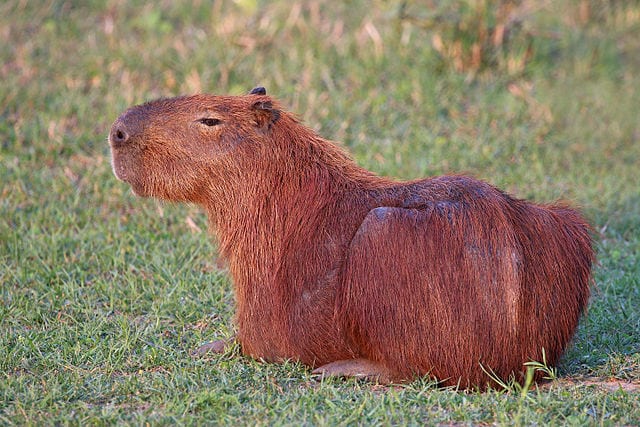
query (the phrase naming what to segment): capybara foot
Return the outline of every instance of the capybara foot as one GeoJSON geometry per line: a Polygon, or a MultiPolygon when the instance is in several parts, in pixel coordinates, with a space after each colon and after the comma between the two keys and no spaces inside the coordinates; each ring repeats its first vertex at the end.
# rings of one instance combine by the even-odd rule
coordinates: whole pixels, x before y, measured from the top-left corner
{"type": "Polygon", "coordinates": [[[318,375],[322,377],[350,377],[361,378],[378,382],[382,384],[387,384],[391,382],[391,376],[388,368],[380,364],[363,358],[340,360],[323,365],[313,370],[312,374],[318,375]]]}
{"type": "Polygon", "coordinates": [[[192,351],[191,354],[193,356],[201,356],[205,355],[209,353],[213,353],[217,354],[225,352],[228,347],[233,344],[233,339],[229,339],[227,340],[216,340],[205,344],[192,351]]]}

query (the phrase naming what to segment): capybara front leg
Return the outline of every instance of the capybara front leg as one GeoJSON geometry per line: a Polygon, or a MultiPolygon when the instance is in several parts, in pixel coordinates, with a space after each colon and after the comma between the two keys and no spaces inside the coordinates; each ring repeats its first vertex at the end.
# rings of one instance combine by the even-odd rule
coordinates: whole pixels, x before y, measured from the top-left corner
{"type": "Polygon", "coordinates": [[[232,338],[225,340],[217,340],[204,344],[196,349],[192,351],[191,356],[202,356],[208,353],[213,353],[217,354],[225,352],[234,342],[236,338],[232,338]]]}
{"type": "Polygon", "coordinates": [[[323,377],[349,377],[362,378],[378,382],[382,384],[387,384],[391,382],[391,375],[389,369],[379,363],[363,358],[351,359],[335,361],[321,366],[312,371],[312,374],[319,375],[323,377]]]}

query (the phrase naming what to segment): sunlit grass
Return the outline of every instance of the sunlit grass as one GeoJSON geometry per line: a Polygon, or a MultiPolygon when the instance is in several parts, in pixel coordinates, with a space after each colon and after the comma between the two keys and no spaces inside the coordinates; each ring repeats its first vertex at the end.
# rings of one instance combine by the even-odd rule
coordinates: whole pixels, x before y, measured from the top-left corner
{"type": "Polygon", "coordinates": [[[632,2],[578,1],[499,3],[513,15],[504,15],[489,2],[434,2],[431,10],[419,2],[213,2],[114,2],[6,2],[0,5],[0,309],[0,424],[216,423],[227,424],[435,424],[440,423],[635,424],[640,418],[640,282],[640,153],[638,113],[640,7],[632,2]],[[300,364],[262,364],[240,356],[236,346],[221,356],[193,360],[189,351],[212,338],[233,335],[233,299],[231,282],[206,231],[206,220],[197,208],[137,199],[111,174],[106,136],[110,123],[129,105],[162,96],[199,92],[242,94],[260,84],[323,135],[343,143],[359,164],[381,174],[407,179],[445,173],[471,173],[517,195],[543,202],[563,199],[582,208],[594,226],[598,255],[592,303],[572,346],[558,368],[558,379],[523,396],[520,390],[467,393],[439,389],[425,378],[400,387],[386,388],[356,381],[315,381],[300,364]]]}

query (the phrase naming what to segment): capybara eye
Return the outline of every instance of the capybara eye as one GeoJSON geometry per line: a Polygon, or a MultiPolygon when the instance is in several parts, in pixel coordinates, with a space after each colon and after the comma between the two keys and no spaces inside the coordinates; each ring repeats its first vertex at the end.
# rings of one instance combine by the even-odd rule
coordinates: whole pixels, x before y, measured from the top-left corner
{"type": "Polygon", "coordinates": [[[220,124],[221,122],[221,120],[213,118],[204,118],[197,120],[201,123],[207,126],[215,126],[220,124]]]}

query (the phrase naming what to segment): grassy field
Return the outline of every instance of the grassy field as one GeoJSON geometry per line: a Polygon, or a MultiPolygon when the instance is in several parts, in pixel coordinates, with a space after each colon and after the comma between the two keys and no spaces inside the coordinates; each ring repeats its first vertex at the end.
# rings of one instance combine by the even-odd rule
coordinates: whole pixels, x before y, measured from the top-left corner
{"type": "Polygon", "coordinates": [[[240,425],[497,424],[638,425],[640,421],[640,75],[640,4],[635,1],[443,1],[255,2],[158,1],[152,6],[138,1],[8,1],[0,5],[0,410],[0,424],[233,424],[240,425]],[[595,228],[598,258],[591,306],[553,381],[525,393],[514,385],[480,394],[435,388],[427,379],[396,387],[383,387],[352,380],[317,381],[300,364],[261,364],[240,356],[238,347],[224,355],[192,360],[188,352],[207,340],[233,334],[233,298],[231,282],[206,231],[206,220],[198,208],[138,199],[111,174],[106,136],[111,122],[129,105],[158,97],[197,92],[243,94],[259,83],[324,136],[343,142],[360,164],[379,173],[405,179],[444,173],[468,173],[502,187],[517,196],[541,201],[566,200],[581,207],[595,228]]]}

